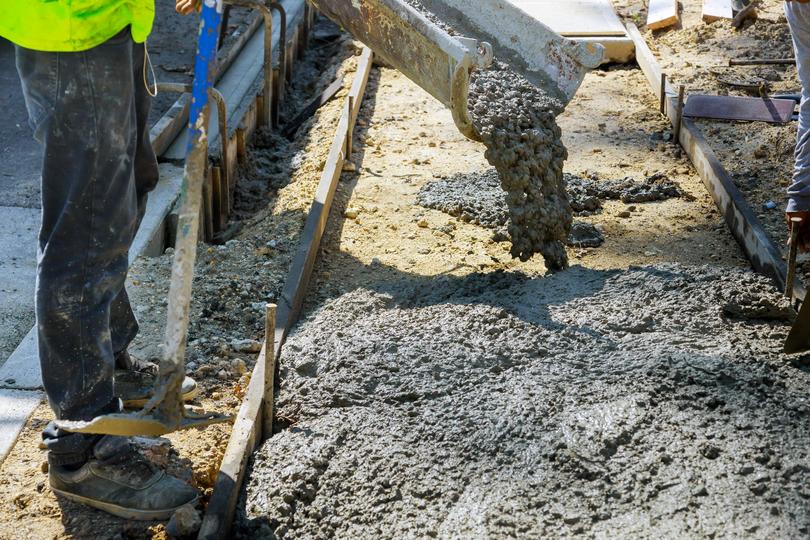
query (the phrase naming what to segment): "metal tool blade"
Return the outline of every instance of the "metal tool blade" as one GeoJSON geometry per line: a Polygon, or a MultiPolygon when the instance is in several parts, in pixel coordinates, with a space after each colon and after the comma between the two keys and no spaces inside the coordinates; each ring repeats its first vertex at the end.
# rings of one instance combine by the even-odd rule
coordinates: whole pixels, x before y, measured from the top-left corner
{"type": "Polygon", "coordinates": [[[804,352],[810,350],[810,302],[806,301],[801,304],[800,309],[784,345],[784,352],[788,354],[794,354],[804,352]]]}
{"type": "Polygon", "coordinates": [[[132,413],[119,413],[100,416],[88,421],[55,421],[57,428],[67,431],[77,433],[106,435],[155,437],[165,435],[177,431],[195,428],[203,428],[215,424],[233,422],[233,416],[206,412],[198,413],[186,407],[184,416],[177,422],[172,421],[158,415],[150,414],[144,415],[140,412],[132,413]]]}

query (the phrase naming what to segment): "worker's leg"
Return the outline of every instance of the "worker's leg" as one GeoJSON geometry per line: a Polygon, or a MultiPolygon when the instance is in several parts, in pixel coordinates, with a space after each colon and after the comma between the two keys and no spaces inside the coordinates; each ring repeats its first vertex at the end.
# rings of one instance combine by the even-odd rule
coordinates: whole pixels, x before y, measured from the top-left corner
{"type": "MultiPolygon", "coordinates": [[[[138,218],[136,231],[140,224],[145,212],[148,195],[155,187],[159,179],[158,163],[150,141],[148,123],[152,99],[144,80],[144,71],[146,59],[144,44],[134,44],[132,56],[134,102],[137,133],[134,163],[134,176],[138,205],[138,218]]],[[[137,321],[133,313],[126,289],[123,287],[113,302],[111,309],[111,332],[114,352],[117,357],[126,359],[126,355],[122,355],[137,334],[139,329],[137,321]]],[[[116,367],[127,369],[133,368],[125,360],[116,367]]]]}
{"type": "Polygon", "coordinates": [[[792,34],[799,76],[802,87],[802,99],[800,107],[797,142],[795,154],[795,167],[792,182],[788,189],[788,212],[810,211],[810,3],[790,2],[785,2],[785,13],[792,34]]]}
{"type": "MultiPolygon", "coordinates": [[[[87,420],[118,406],[113,396],[114,359],[110,331],[110,306],[123,287],[127,269],[128,251],[137,221],[137,197],[133,177],[136,142],[136,121],[133,90],[132,41],[128,29],[101,45],[81,53],[49,53],[17,48],[17,63],[36,137],[45,146],[42,170],[42,222],[39,239],[36,304],[40,357],[44,387],[57,419],[87,420]]],[[[46,435],[46,444],[52,454],[59,454],[63,445],[73,454],[77,448],[76,437],[59,434],[46,435]]]]}
{"type": "MultiPolygon", "coordinates": [[[[132,41],[128,28],[102,45],[82,53],[46,53],[17,48],[17,64],[36,137],[45,145],[42,174],[42,225],[40,234],[37,291],[37,319],[43,382],[57,419],[87,419],[119,408],[119,401],[113,397],[114,353],[110,328],[111,305],[124,288],[129,249],[138,221],[138,196],[134,174],[138,131],[134,91],[132,41]]],[[[56,494],[129,519],[166,519],[179,507],[194,501],[198,495],[195,489],[178,479],[159,471],[122,437],[103,437],[64,433],[49,424],[43,434],[50,464],[49,483],[56,494]]]]}

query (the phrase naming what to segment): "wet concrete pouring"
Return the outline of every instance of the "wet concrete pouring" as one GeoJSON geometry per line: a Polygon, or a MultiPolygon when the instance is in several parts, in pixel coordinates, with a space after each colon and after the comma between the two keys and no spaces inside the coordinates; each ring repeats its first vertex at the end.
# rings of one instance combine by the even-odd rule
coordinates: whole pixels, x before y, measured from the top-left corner
{"type": "MultiPolygon", "coordinates": [[[[690,204],[696,198],[662,173],[636,171],[616,181],[594,174],[562,175],[563,148],[551,185],[567,186],[571,203],[550,206],[566,224],[548,236],[520,237],[502,168],[448,166],[435,152],[426,161],[407,139],[379,150],[385,129],[364,133],[371,154],[357,157],[360,181],[344,176],[343,221],[332,220],[305,318],[289,337],[280,359],[276,434],[255,452],[237,511],[236,538],[535,538],[586,535],[601,537],[802,537],[810,532],[810,409],[806,358],[788,358],[779,352],[794,312],[769,281],[744,269],[696,264],[709,256],[697,248],[687,264],[653,263],[608,270],[577,265],[552,274],[569,255],[563,246],[574,211],[586,221],[617,201],[629,206],[618,217],[627,219],[637,206],[690,204]],[[452,246],[467,241],[467,231],[484,228],[488,233],[487,252],[493,243],[520,260],[520,245],[542,246],[545,266],[498,260],[461,272],[453,260],[465,261],[452,246]],[[390,175],[380,154],[414,156],[414,174],[390,175]],[[394,186],[393,175],[409,185],[425,162],[435,178],[406,189],[394,186]],[[401,228],[413,203],[439,212],[415,215],[413,229],[401,228]],[[435,239],[432,248],[420,248],[427,232],[435,239]],[[380,249],[398,241],[415,247],[380,249]],[[437,214],[457,218],[443,224],[437,214]],[[444,266],[426,260],[449,259],[444,266]]],[[[371,125],[384,118],[390,134],[416,124],[407,114],[385,117],[386,111],[404,109],[402,102],[386,107],[383,99],[409,93],[389,74],[378,91],[376,110],[365,111],[371,125]]],[[[600,230],[584,220],[573,234],[600,230]]],[[[455,142],[459,155],[471,147],[455,142]]]]}
{"type": "MultiPolygon", "coordinates": [[[[810,375],[806,358],[788,358],[778,352],[793,314],[768,281],[738,268],[744,263],[695,173],[684,169],[674,148],[623,147],[636,132],[618,138],[609,132],[618,98],[629,115],[634,107],[655,111],[642,76],[621,70],[593,73],[569,110],[567,147],[601,148],[593,155],[573,150],[565,177],[555,171],[550,186],[564,181],[575,220],[571,233],[531,237],[520,245],[520,229],[508,229],[515,207],[510,208],[500,175],[483,156],[485,147],[460,137],[448,112],[393,70],[374,68],[356,132],[352,167],[343,174],[302,321],[287,341],[280,364],[276,434],[254,456],[238,507],[235,535],[238,538],[807,537],[810,515],[810,375]],[[578,263],[565,271],[550,274],[542,256],[521,262],[516,245],[545,247],[578,263]],[[608,121],[608,132],[591,125],[608,121]]],[[[188,369],[205,387],[200,403],[210,409],[235,411],[262,335],[263,302],[276,299],[329,147],[341,103],[328,103],[292,145],[272,135],[259,135],[244,171],[235,218],[243,222],[234,240],[202,251],[199,265],[188,369]]],[[[3,470],[0,536],[166,538],[164,526],[136,527],[49,497],[36,447],[44,406],[3,470]]],[[[135,345],[143,355],[157,353],[148,335],[160,335],[169,255],[134,265],[131,283],[146,336],[135,345]]],[[[226,433],[214,440],[210,431],[171,438],[182,458],[194,460],[193,481],[210,495],[210,484],[226,433]]],[[[661,120],[630,117],[644,140],[660,128],[661,120]]],[[[188,463],[171,454],[170,471],[189,474],[188,463]]],[[[320,90],[334,78],[334,68],[314,88],[320,90]]]]}

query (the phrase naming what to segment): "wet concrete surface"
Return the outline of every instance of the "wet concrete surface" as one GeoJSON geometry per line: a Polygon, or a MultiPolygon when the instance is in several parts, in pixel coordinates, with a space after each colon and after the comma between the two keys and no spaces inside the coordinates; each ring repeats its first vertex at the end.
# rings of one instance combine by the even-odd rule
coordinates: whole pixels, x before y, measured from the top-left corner
{"type": "Polygon", "coordinates": [[[282,429],[255,453],[237,521],[237,538],[439,538],[652,537],[797,538],[810,532],[810,407],[805,396],[810,377],[801,360],[787,358],[779,352],[792,311],[768,281],[747,271],[664,265],[601,272],[577,266],[543,279],[503,273],[433,278],[429,286],[418,278],[353,291],[325,303],[294,330],[282,353],[277,415],[282,429]]]}

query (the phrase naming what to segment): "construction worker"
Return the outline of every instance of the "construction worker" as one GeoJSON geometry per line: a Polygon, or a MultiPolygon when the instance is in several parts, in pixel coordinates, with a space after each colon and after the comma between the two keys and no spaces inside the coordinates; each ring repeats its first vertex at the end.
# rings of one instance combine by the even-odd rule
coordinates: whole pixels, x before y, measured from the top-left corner
{"type": "MultiPolygon", "coordinates": [[[[149,398],[155,375],[154,366],[132,359],[126,349],[139,330],[125,290],[129,249],[145,211],[147,195],[158,182],[158,164],[150,143],[147,123],[151,98],[146,78],[148,57],[145,42],[154,22],[154,0],[107,0],[57,1],[5,0],[0,18],[0,35],[15,43],[17,66],[34,136],[43,145],[42,178],[42,220],[38,246],[36,312],[42,381],[56,419],[89,420],[101,414],[118,412],[124,404],[149,398]]],[[[196,489],[158,469],[138,453],[127,438],[66,433],[49,424],[42,435],[48,451],[50,486],[59,495],[131,519],[167,519],[176,509],[197,499],[196,489]]],[[[197,386],[188,378],[183,385],[184,398],[192,397],[197,386]]],[[[186,0],[178,0],[178,11],[189,11],[186,0]]]]}
{"type": "Polygon", "coordinates": [[[786,0],[785,5],[785,14],[791,31],[795,52],[798,74],[802,87],[802,97],[799,116],[797,142],[795,154],[795,164],[792,182],[788,188],[788,204],[785,210],[789,228],[791,224],[790,217],[802,218],[799,234],[799,250],[810,251],[810,0],[786,0]]]}

